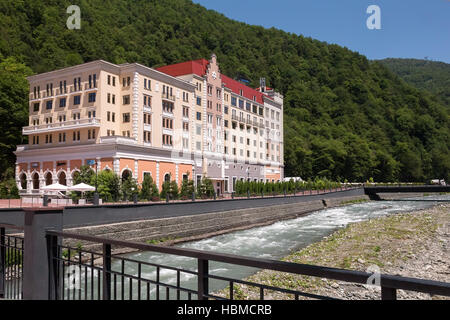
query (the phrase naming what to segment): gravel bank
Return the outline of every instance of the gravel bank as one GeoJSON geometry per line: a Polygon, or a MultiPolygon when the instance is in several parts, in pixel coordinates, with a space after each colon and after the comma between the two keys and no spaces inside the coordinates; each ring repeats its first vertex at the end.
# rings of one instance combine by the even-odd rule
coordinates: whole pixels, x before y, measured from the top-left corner
{"type": "MultiPolygon", "coordinates": [[[[358,223],[351,224],[326,238],[286,257],[282,260],[297,263],[318,265],[371,272],[367,268],[378,268],[382,273],[434,280],[446,282],[450,282],[450,204],[443,204],[432,208],[415,212],[393,215],[358,223]]],[[[249,281],[329,296],[341,299],[380,299],[381,291],[379,287],[361,285],[304,276],[300,276],[264,270],[250,277],[249,281]]],[[[248,299],[259,299],[259,291],[243,286],[235,286],[235,298],[248,299]]],[[[447,299],[444,297],[399,290],[397,295],[398,299],[447,299]]],[[[272,292],[267,292],[266,299],[293,299],[292,295],[283,294],[272,292]]]]}

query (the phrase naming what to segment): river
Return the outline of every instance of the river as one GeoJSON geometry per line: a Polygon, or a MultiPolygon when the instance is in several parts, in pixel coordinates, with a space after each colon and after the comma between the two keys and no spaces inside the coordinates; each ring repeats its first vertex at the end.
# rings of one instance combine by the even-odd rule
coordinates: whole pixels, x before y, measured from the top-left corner
{"type": "MultiPolygon", "coordinates": [[[[348,224],[402,212],[414,211],[431,207],[438,203],[434,201],[380,201],[378,202],[368,202],[321,210],[299,218],[278,222],[271,225],[229,233],[198,241],[181,244],[177,247],[203,250],[218,253],[227,253],[245,256],[278,260],[294,252],[322,239],[340,228],[344,227],[348,224]]],[[[147,252],[125,254],[124,257],[157,264],[196,271],[197,261],[191,258],[147,252]]],[[[209,269],[211,274],[239,279],[245,278],[255,273],[257,269],[214,262],[210,262],[209,269]]],[[[196,289],[197,285],[197,276],[181,273],[181,287],[196,289]]],[[[176,272],[161,268],[160,281],[169,284],[176,285],[176,272]]],[[[152,267],[142,266],[142,277],[149,279],[156,280],[156,268],[152,267]]],[[[209,280],[210,291],[216,291],[227,287],[227,282],[209,280]]],[[[413,198],[415,200],[423,199],[430,200],[450,200],[450,195],[413,198]]],[[[137,264],[126,263],[126,273],[137,275],[137,264]]],[[[119,271],[121,266],[119,261],[113,261],[112,268],[119,271]]],[[[125,280],[125,298],[128,299],[129,283],[125,280]]],[[[151,285],[151,293],[153,297],[156,289],[151,285]]],[[[161,294],[164,298],[166,293],[161,290],[161,294]]],[[[120,287],[120,279],[118,279],[118,290],[120,287]]],[[[188,296],[182,294],[181,299],[188,296]]],[[[134,292],[133,299],[138,294],[134,292]]],[[[175,293],[171,292],[171,299],[175,293]]]]}

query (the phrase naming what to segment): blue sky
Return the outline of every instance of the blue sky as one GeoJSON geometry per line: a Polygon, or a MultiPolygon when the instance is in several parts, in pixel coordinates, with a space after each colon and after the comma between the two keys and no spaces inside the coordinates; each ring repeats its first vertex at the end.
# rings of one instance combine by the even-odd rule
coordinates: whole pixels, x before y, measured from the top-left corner
{"type": "Polygon", "coordinates": [[[330,43],[335,43],[366,55],[370,59],[380,59],[390,57],[428,59],[450,63],[450,0],[275,0],[192,0],[210,9],[215,10],[230,18],[250,24],[263,26],[268,28],[273,27],[330,43]],[[381,10],[381,30],[369,30],[366,25],[366,20],[370,15],[365,12],[369,5],[378,5],[381,10]]]}

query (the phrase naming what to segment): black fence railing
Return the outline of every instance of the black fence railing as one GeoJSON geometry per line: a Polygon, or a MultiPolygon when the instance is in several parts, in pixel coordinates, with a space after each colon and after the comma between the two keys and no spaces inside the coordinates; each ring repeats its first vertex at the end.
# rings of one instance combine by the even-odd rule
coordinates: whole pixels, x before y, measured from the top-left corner
{"type": "MultiPolygon", "coordinates": [[[[237,294],[236,284],[256,288],[260,299],[266,298],[266,293],[282,293],[290,295],[295,299],[334,299],[325,296],[222,276],[216,275],[211,267],[210,262],[275,271],[297,275],[302,275],[362,284],[366,284],[373,274],[362,272],[264,259],[253,258],[227,254],[220,254],[184,248],[157,246],[54,231],[46,231],[50,275],[49,299],[66,300],[161,300],[165,299],[186,300],[196,299],[201,300],[215,299],[222,300],[231,300],[242,297],[237,294]],[[160,254],[174,255],[197,260],[193,270],[132,259],[112,253],[112,247],[120,247],[160,254]],[[92,243],[101,244],[103,249],[99,252],[84,250],[81,246],[75,247],[61,244],[64,239],[69,239],[92,243]],[[210,288],[211,281],[222,281],[224,290],[214,290],[210,288]],[[185,279],[191,279],[189,286],[185,279]],[[168,281],[167,273],[172,275],[168,281]],[[163,273],[166,280],[161,279],[163,273]]],[[[398,289],[427,293],[434,295],[450,296],[450,283],[380,274],[381,299],[396,299],[398,289]]]]}
{"type": "Polygon", "coordinates": [[[18,300],[23,299],[23,278],[24,238],[22,237],[6,234],[6,230],[11,229],[15,229],[22,230],[22,228],[18,228],[10,225],[0,224],[0,299],[5,299],[18,300]]]}

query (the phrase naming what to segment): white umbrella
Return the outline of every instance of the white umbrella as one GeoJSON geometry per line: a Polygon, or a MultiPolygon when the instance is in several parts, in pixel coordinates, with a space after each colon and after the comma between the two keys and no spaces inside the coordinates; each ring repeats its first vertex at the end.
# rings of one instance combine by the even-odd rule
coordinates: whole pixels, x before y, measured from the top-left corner
{"type": "Polygon", "coordinates": [[[54,184],[48,185],[41,188],[42,190],[47,191],[67,191],[68,187],[64,185],[58,184],[60,183],[56,183],[54,184]]]}
{"type": "Polygon", "coordinates": [[[84,183],[79,183],[81,184],[78,184],[68,188],[67,190],[72,191],[79,191],[84,192],[91,191],[95,191],[95,187],[88,185],[84,183]]]}

